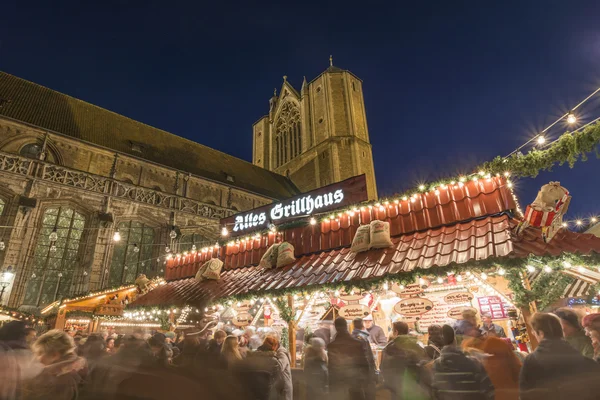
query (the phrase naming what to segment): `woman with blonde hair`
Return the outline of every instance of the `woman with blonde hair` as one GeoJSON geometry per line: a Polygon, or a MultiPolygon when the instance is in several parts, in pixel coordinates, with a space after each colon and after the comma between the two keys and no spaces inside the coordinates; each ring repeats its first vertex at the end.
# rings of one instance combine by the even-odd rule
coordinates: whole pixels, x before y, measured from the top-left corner
{"type": "Polygon", "coordinates": [[[239,348],[238,337],[230,335],[226,337],[225,341],[223,343],[221,351],[222,358],[228,369],[230,369],[238,362],[242,360],[242,357],[239,348]]]}
{"type": "Polygon", "coordinates": [[[51,330],[40,336],[32,346],[32,350],[39,361],[44,367],[40,375],[26,382],[23,394],[23,400],[51,399],[56,400],[73,400],[77,398],[79,386],[85,376],[86,361],[75,354],[76,348],[72,337],[60,330],[51,330]]]}

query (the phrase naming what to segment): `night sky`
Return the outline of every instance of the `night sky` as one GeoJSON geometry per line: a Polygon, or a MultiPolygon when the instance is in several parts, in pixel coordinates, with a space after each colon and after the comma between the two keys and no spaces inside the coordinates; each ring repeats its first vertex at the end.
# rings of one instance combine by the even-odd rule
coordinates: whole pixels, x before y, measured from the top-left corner
{"type": "MultiPolygon", "coordinates": [[[[283,74],[299,90],[304,75],[309,81],[327,68],[330,53],[336,66],[352,71],[364,81],[365,101],[380,195],[386,195],[455,173],[471,171],[478,163],[509,153],[600,86],[600,2],[587,1],[474,2],[398,2],[393,8],[374,2],[332,2],[328,3],[279,2],[262,6],[236,5],[230,2],[192,2],[188,5],[170,1],[37,2],[6,0],[0,16],[0,69],[5,71],[239,157],[251,161],[251,124],[268,112],[268,101],[275,87],[281,88],[283,74]]],[[[600,213],[599,161],[593,157],[586,163],[558,168],[535,179],[523,179],[516,182],[522,206],[532,201],[541,185],[556,179],[573,194],[568,219],[600,213]]],[[[600,117],[600,95],[578,113],[582,123],[600,117]]],[[[555,139],[565,125],[548,136],[555,139]]]]}

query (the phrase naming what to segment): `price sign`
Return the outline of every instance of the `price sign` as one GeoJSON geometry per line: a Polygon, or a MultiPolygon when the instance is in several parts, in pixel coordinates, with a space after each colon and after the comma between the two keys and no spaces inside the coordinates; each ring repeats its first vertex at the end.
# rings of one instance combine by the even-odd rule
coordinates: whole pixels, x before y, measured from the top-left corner
{"type": "Polygon", "coordinates": [[[363,305],[357,304],[352,305],[348,305],[343,307],[339,309],[339,316],[340,316],[346,319],[363,318],[368,315],[370,311],[368,307],[363,305]]]}
{"type": "Polygon", "coordinates": [[[425,298],[410,298],[399,301],[394,307],[394,311],[400,315],[408,317],[421,315],[426,313],[433,309],[433,302],[425,298]]]}

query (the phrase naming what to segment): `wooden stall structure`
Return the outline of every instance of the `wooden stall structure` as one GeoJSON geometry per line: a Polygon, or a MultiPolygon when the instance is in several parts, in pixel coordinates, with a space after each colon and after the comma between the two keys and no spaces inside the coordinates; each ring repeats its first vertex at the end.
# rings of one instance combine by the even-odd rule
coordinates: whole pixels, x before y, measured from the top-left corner
{"type": "MultiPolygon", "coordinates": [[[[295,360],[294,343],[298,315],[306,305],[306,300],[315,292],[324,292],[332,298],[354,289],[374,295],[392,291],[393,284],[407,286],[427,280],[434,285],[457,285],[466,277],[492,283],[493,295],[519,307],[517,314],[528,316],[535,310],[522,301],[520,292],[528,290],[526,272],[531,268],[550,274],[561,274],[560,270],[572,270],[572,266],[565,261],[577,259],[581,264],[574,268],[592,269],[597,267],[600,250],[600,238],[587,234],[576,233],[564,228],[559,230],[551,241],[545,241],[540,230],[530,226],[515,234],[520,212],[511,184],[506,177],[481,176],[477,174],[430,189],[420,189],[412,195],[384,201],[346,205],[305,216],[303,220],[295,219],[292,223],[263,227],[257,213],[245,212],[236,223],[247,223],[249,227],[235,233],[229,224],[225,228],[239,236],[228,237],[229,242],[194,252],[174,255],[167,261],[166,284],[135,300],[128,308],[137,309],[198,307],[202,310],[216,304],[225,305],[245,299],[271,298],[278,304],[286,304],[291,356],[295,360]],[[389,222],[392,246],[356,253],[351,251],[350,246],[358,228],[375,220],[389,222]],[[296,261],[279,268],[262,269],[258,264],[271,245],[283,241],[293,244],[296,261]],[[219,258],[225,264],[218,280],[195,280],[195,274],[206,261],[219,258]],[[256,230],[250,229],[257,222],[256,230]]],[[[381,311],[380,300],[369,313],[381,311]]],[[[482,305],[473,303],[474,308],[482,305]]]]}

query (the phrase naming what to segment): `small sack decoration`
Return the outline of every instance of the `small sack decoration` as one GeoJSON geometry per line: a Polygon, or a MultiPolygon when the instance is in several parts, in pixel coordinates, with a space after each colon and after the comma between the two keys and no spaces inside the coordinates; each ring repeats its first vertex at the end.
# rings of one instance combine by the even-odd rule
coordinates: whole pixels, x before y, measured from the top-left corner
{"type": "Polygon", "coordinates": [[[199,280],[207,279],[218,280],[220,279],[220,273],[223,266],[223,262],[217,258],[213,258],[206,262],[202,266],[196,275],[196,279],[199,280]],[[198,273],[200,273],[200,279],[198,279],[198,273]]]}
{"type": "Polygon", "coordinates": [[[563,217],[566,213],[571,200],[568,190],[560,185],[560,182],[551,182],[541,187],[535,200],[527,208],[523,219],[516,228],[515,233],[520,236],[526,228],[530,226],[542,228],[542,238],[546,244],[551,240],[559,229],[561,229],[563,217]]]}
{"type": "Polygon", "coordinates": [[[145,274],[140,274],[136,279],[134,283],[137,287],[137,288],[140,293],[144,293],[148,291],[150,288],[150,281],[146,276],[145,274]]]}
{"type": "Polygon", "coordinates": [[[392,242],[390,237],[390,233],[389,222],[386,222],[377,220],[373,220],[370,224],[370,248],[384,248],[392,246],[392,242]]]}
{"type": "Polygon", "coordinates": [[[273,268],[277,266],[278,251],[280,244],[272,244],[267,251],[260,260],[259,267],[266,269],[273,268]]]}
{"type": "Polygon", "coordinates": [[[277,262],[276,264],[278,268],[288,265],[295,261],[294,252],[294,246],[287,242],[282,242],[278,248],[277,262]]]}
{"type": "Polygon", "coordinates": [[[368,250],[370,246],[370,225],[369,224],[365,225],[361,225],[357,230],[352,242],[351,249],[352,252],[362,252],[368,250]]]}

